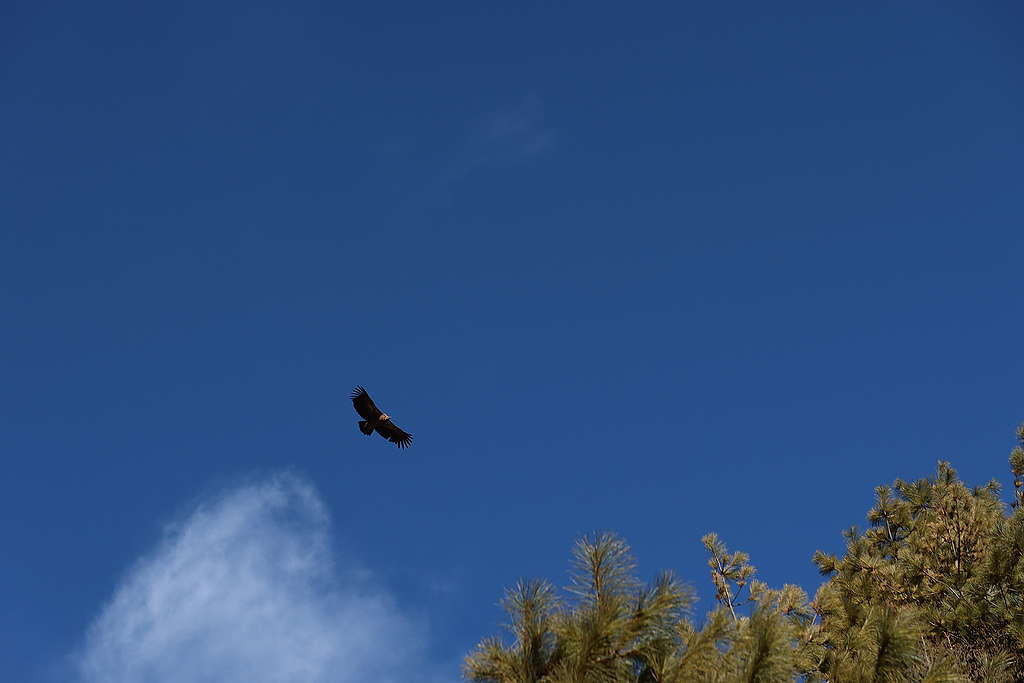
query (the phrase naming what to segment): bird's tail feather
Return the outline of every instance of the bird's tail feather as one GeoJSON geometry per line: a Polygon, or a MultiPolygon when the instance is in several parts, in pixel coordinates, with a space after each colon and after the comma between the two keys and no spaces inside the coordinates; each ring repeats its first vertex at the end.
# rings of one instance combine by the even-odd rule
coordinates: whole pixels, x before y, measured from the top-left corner
{"type": "Polygon", "coordinates": [[[373,433],[373,428],[368,421],[363,420],[358,423],[360,431],[365,435],[369,435],[373,433]]]}

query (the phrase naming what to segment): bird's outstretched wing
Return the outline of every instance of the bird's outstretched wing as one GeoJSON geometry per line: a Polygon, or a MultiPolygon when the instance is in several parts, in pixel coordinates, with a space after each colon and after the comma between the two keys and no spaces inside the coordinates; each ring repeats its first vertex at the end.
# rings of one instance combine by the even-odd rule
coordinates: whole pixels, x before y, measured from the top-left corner
{"type": "Polygon", "coordinates": [[[364,420],[377,421],[382,414],[368,394],[362,386],[357,386],[353,391],[351,395],[355,410],[364,420]]]}
{"type": "Polygon", "coordinates": [[[389,420],[386,420],[379,423],[376,427],[378,433],[389,441],[396,444],[400,449],[408,447],[411,443],[412,439],[412,435],[406,432],[389,420]]]}

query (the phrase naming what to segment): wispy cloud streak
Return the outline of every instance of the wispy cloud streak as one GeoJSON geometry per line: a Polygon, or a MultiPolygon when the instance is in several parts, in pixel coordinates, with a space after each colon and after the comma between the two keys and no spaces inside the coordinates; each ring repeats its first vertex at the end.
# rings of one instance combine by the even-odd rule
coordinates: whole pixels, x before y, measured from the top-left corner
{"type": "Polygon", "coordinates": [[[76,662],[83,682],[153,682],[325,682],[426,680],[421,654],[425,634],[382,590],[370,584],[364,572],[332,563],[328,515],[311,485],[294,476],[281,476],[236,489],[194,510],[187,518],[170,528],[158,548],[132,567],[90,628],[76,662]]]}
{"type": "Polygon", "coordinates": [[[521,159],[535,156],[549,149],[554,141],[554,132],[546,126],[542,102],[538,97],[532,95],[525,98],[515,106],[496,112],[484,118],[469,135],[464,148],[464,161],[476,165],[521,159]]]}
{"type": "Polygon", "coordinates": [[[546,124],[543,105],[540,99],[531,94],[516,104],[482,117],[468,127],[463,137],[453,149],[448,160],[425,185],[405,202],[414,206],[425,203],[429,204],[436,198],[447,198],[461,181],[487,169],[508,166],[543,155],[554,145],[555,132],[546,124]]]}

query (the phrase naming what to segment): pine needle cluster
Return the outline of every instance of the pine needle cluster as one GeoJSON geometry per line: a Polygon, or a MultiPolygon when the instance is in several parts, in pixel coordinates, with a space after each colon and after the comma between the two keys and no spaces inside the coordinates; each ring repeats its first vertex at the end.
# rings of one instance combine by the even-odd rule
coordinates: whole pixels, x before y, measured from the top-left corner
{"type": "Polygon", "coordinates": [[[847,549],[842,559],[817,552],[813,561],[830,580],[819,589],[815,601],[828,651],[821,668],[836,680],[876,680],[867,676],[871,651],[896,648],[905,680],[932,680],[927,672],[943,670],[967,680],[990,681],[1023,681],[1024,648],[1024,511],[1018,506],[1009,512],[999,497],[999,484],[995,481],[969,490],[948,463],[940,462],[935,476],[909,483],[899,480],[876,489],[875,504],[867,516],[872,526],[862,533],[855,528],[846,531],[847,549]],[[866,633],[873,633],[873,643],[864,643],[866,633]]]}
{"type": "Polygon", "coordinates": [[[1015,487],[1012,505],[1003,504],[997,481],[969,489],[947,462],[939,462],[935,476],[877,487],[867,530],[852,528],[843,533],[848,544],[841,558],[816,551],[812,560],[826,578],[813,601],[795,584],[773,589],[759,581],[746,553],[730,551],[714,532],[703,537],[717,605],[698,628],[692,620],[693,591],[667,571],[645,586],[637,579],[630,549],[622,538],[608,533],[583,537],[573,548],[571,582],[563,592],[543,580],[522,580],[508,590],[503,601],[512,642],[487,638],[465,659],[464,678],[485,683],[761,683],[795,681],[942,683],[981,681],[987,683],[1024,682],[1024,424],[1009,459],[1015,487]]]}
{"type": "Polygon", "coordinates": [[[720,606],[708,616],[702,628],[697,629],[689,618],[694,592],[670,573],[660,574],[650,585],[642,585],[635,576],[635,564],[624,539],[608,533],[585,537],[574,547],[571,580],[563,599],[549,582],[521,581],[507,592],[503,604],[511,620],[508,626],[514,641],[508,645],[496,638],[487,639],[465,660],[464,675],[468,680],[497,683],[640,683],[701,681],[762,683],[793,679],[814,665],[803,649],[812,617],[805,593],[792,585],[775,592],[755,580],[749,585],[747,598],[740,600],[736,586],[754,575],[743,553],[731,553],[712,535],[704,540],[716,550],[710,562],[724,569],[720,606]],[[748,617],[735,612],[743,606],[751,606],[748,617]]]}

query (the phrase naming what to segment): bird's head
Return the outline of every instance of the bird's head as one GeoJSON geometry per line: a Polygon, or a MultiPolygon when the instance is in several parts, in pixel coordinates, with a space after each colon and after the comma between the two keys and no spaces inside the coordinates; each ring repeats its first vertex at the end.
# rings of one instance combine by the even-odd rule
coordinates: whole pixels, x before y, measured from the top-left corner
{"type": "Polygon", "coordinates": [[[389,415],[385,413],[382,413],[379,419],[382,421],[390,420],[391,419],[389,415]]]}

